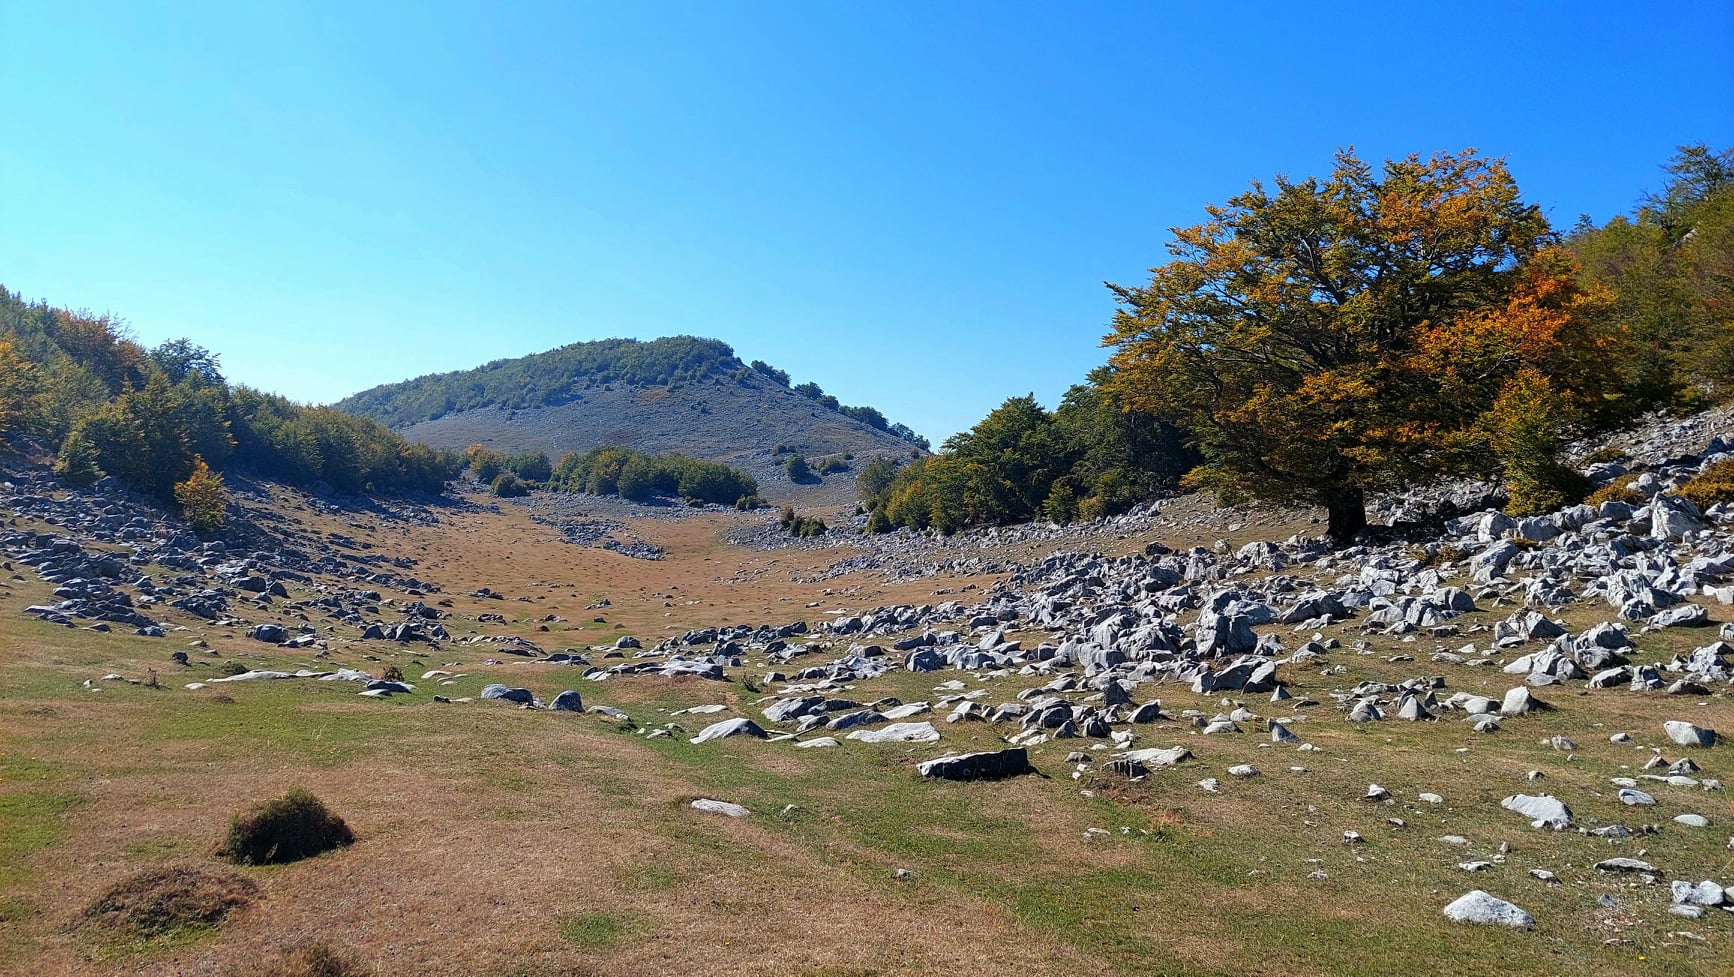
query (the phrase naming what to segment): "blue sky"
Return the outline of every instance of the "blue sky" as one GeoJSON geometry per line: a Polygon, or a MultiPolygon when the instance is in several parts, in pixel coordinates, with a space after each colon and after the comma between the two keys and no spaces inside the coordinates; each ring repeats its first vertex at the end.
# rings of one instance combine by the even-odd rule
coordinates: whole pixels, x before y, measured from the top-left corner
{"type": "Polygon", "coordinates": [[[1471,146],[1507,157],[1522,187],[1561,226],[1628,210],[1678,143],[1734,144],[1734,5],[1706,3],[1413,4],[904,3],[122,4],[0,1],[0,91],[7,92],[0,150],[0,282],[32,299],[120,314],[147,345],[183,335],[220,353],[230,379],[320,403],[372,385],[606,336],[714,335],[852,403],[869,403],[940,441],[1009,397],[1032,391],[1047,404],[1106,357],[1098,344],[1114,309],[1102,282],[1138,283],[1163,258],[1168,232],[1258,178],[1325,171],[1335,148],[1352,144],[1368,159],[1471,146]]]}

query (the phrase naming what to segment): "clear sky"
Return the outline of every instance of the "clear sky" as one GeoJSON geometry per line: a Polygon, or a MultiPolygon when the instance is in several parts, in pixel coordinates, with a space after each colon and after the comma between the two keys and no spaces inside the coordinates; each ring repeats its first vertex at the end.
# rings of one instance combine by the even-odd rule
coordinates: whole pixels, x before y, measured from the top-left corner
{"type": "Polygon", "coordinates": [[[1713,2],[1363,3],[761,2],[174,4],[0,1],[0,282],[30,298],[122,315],[146,345],[183,335],[218,352],[230,379],[318,403],[373,385],[605,336],[711,335],[854,403],[871,404],[939,441],[1009,397],[1033,391],[1047,405],[1106,357],[1098,345],[1114,309],[1103,280],[1136,284],[1163,258],[1167,232],[1258,178],[1324,172],[1336,148],[1352,144],[1368,159],[1472,146],[1507,158],[1522,187],[1561,226],[1628,210],[1678,143],[1734,144],[1734,3],[1713,2]]]}

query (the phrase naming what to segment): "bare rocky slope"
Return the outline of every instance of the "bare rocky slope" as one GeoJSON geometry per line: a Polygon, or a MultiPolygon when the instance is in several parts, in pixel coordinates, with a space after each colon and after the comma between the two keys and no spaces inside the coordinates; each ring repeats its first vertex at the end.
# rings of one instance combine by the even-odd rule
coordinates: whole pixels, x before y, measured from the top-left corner
{"type": "MultiPolygon", "coordinates": [[[[358,393],[336,405],[391,425],[411,440],[458,451],[474,443],[507,453],[538,449],[553,458],[605,445],[621,445],[657,453],[674,453],[727,463],[754,475],[766,499],[840,505],[853,502],[853,475],[818,478],[794,485],[784,472],[779,447],[812,458],[853,454],[857,465],[876,456],[909,456],[913,443],[849,416],[733,359],[732,350],[725,359],[665,383],[577,375],[562,383],[540,402],[511,407],[500,394],[487,397],[495,403],[443,412],[412,408],[430,383],[446,382],[451,375],[422,378],[358,393]]],[[[560,354],[562,350],[467,371],[481,379],[500,369],[560,354]]]]}

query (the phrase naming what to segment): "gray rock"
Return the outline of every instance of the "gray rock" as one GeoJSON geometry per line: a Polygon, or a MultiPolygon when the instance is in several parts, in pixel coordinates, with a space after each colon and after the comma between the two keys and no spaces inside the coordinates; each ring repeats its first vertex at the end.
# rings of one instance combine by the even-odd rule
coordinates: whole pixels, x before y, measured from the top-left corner
{"type": "Polygon", "coordinates": [[[1534,918],[1527,912],[1510,902],[1497,898],[1482,890],[1472,890],[1449,904],[1443,910],[1445,916],[1455,921],[1489,925],[1499,925],[1517,928],[1532,927],[1535,923],[1534,918]]]}
{"type": "Polygon", "coordinates": [[[550,704],[550,708],[556,711],[567,711],[580,712],[584,711],[580,693],[574,690],[566,690],[557,695],[550,704]]]}
{"type": "Polygon", "coordinates": [[[706,798],[699,798],[691,802],[691,807],[696,810],[738,818],[746,818],[749,814],[749,810],[737,804],[706,798]]]}
{"type": "Polygon", "coordinates": [[[1034,772],[1029,765],[1027,751],[1022,748],[1012,748],[999,751],[949,755],[919,763],[918,770],[921,777],[954,780],[996,779],[1034,772]]]}
{"type": "Polygon", "coordinates": [[[1718,738],[1715,730],[1697,726],[1687,722],[1677,720],[1664,722],[1664,731],[1671,741],[1680,746],[1697,747],[1712,747],[1718,738]]]}
{"type": "Polygon", "coordinates": [[[719,722],[706,727],[696,736],[688,741],[695,744],[710,742],[719,739],[744,735],[764,739],[767,735],[766,731],[748,718],[743,716],[719,722]]]}
{"type": "Polygon", "coordinates": [[[847,734],[846,739],[869,743],[892,743],[905,742],[928,743],[937,742],[940,738],[939,732],[928,721],[911,723],[894,723],[878,730],[857,729],[847,734]]]}
{"type": "Polygon", "coordinates": [[[490,684],[481,691],[480,697],[484,699],[509,701],[524,704],[531,704],[534,700],[533,694],[529,690],[522,688],[514,688],[501,684],[490,684]]]}
{"type": "Polygon", "coordinates": [[[1517,794],[1504,798],[1500,803],[1503,808],[1525,816],[1537,828],[1549,827],[1561,831],[1571,825],[1572,813],[1566,805],[1551,795],[1535,795],[1517,794]]]}
{"type": "Polygon", "coordinates": [[[1636,872],[1653,873],[1657,871],[1654,865],[1638,859],[1623,857],[1614,857],[1597,862],[1594,867],[1598,870],[1613,873],[1636,872]]]}

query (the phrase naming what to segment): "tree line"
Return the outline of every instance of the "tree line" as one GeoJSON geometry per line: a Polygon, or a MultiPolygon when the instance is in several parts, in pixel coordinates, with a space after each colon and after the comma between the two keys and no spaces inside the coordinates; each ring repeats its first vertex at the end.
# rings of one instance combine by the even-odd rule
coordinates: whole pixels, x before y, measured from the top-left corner
{"type": "Polygon", "coordinates": [[[176,501],[176,486],[198,473],[193,492],[208,509],[208,477],[236,466],[303,487],[323,481],[342,494],[437,492],[463,465],[460,456],[412,443],[375,422],[326,407],[311,407],[224,380],[217,355],[182,338],[148,349],[132,340],[119,319],[29,302],[0,285],[0,433],[36,439],[56,449],[58,469],[72,482],[86,485],[108,474],[166,504],[176,501]]]}
{"type": "Polygon", "coordinates": [[[930,458],[893,471],[870,465],[859,478],[872,529],[902,525],[945,530],[1042,516],[1063,521],[1111,513],[1169,485],[1214,490],[1223,500],[1315,505],[1327,510],[1329,537],[1346,544],[1365,526],[1368,497],[1444,478],[1489,478],[1504,483],[1512,513],[1538,513],[1581,501],[1591,487],[1565,449],[1578,436],[1614,430],[1656,410],[1686,411],[1726,400],[1734,390],[1734,152],[1693,144],[1668,161],[1664,188],[1600,227],[1587,219],[1561,234],[1520,191],[1504,162],[1470,150],[1370,164],[1343,150],[1327,177],[1261,182],[1207,210],[1205,223],[1174,230],[1169,256],[1144,285],[1109,286],[1116,302],[1108,364],[1050,414],[1029,398],[1013,398],[930,458]]]}
{"type": "Polygon", "coordinates": [[[847,406],[812,382],[792,386],[789,374],[758,360],[744,364],[726,342],[686,335],[651,340],[609,339],[571,344],[541,353],[516,358],[496,360],[472,369],[424,376],[363,391],[342,400],[335,406],[398,428],[459,412],[487,408],[523,409],[555,405],[582,399],[586,390],[618,382],[635,387],[666,386],[672,389],[703,383],[750,383],[755,377],[813,400],[828,409],[927,449],[927,441],[905,425],[891,423],[876,408],[847,406]]]}
{"type": "Polygon", "coordinates": [[[642,503],[659,496],[747,509],[760,507],[757,482],[750,475],[726,465],[675,454],[653,454],[622,446],[601,446],[583,453],[569,452],[554,464],[544,452],[528,451],[508,456],[476,443],[465,450],[469,473],[499,496],[519,496],[536,489],[619,497],[642,503]]]}

